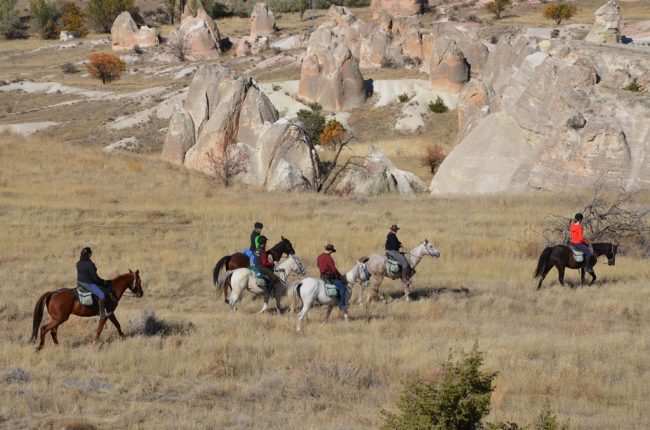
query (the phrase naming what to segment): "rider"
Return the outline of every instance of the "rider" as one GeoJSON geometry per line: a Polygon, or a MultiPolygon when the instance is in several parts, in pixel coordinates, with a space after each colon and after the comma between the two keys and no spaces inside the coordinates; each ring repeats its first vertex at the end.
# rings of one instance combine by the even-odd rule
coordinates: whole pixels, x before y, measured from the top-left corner
{"type": "Polygon", "coordinates": [[[341,276],[331,255],[332,253],[337,252],[332,244],[327,244],[324,252],[317,257],[317,264],[323,281],[331,283],[335,285],[339,296],[338,307],[343,310],[347,307],[346,302],[346,289],[341,280],[341,276]]]}
{"type": "Polygon", "coordinates": [[[271,288],[276,283],[281,281],[275,274],[274,271],[275,263],[272,256],[266,249],[267,238],[261,234],[257,239],[258,245],[254,253],[254,266],[258,269],[266,276],[271,288]]]}
{"type": "Polygon", "coordinates": [[[84,247],[80,254],[80,258],[76,265],[77,269],[77,283],[97,297],[99,308],[99,313],[100,317],[109,317],[112,313],[107,312],[106,305],[106,295],[99,285],[106,285],[107,281],[104,280],[97,275],[97,269],[94,263],[91,259],[92,251],[90,247],[84,247]]]}
{"type": "Polygon", "coordinates": [[[591,272],[592,268],[591,260],[593,255],[589,247],[589,243],[583,236],[583,227],[582,223],[583,219],[583,215],[581,213],[577,213],[574,218],[574,223],[571,225],[570,230],[571,242],[575,248],[581,251],[585,254],[585,259],[584,268],[586,272],[591,272]]]}
{"type": "Polygon", "coordinates": [[[252,231],[250,239],[250,244],[249,248],[243,250],[242,253],[249,257],[251,267],[254,263],[254,253],[259,245],[259,238],[261,234],[263,227],[264,227],[262,223],[258,221],[259,222],[255,222],[253,231],[252,231]]]}
{"type": "Polygon", "coordinates": [[[400,250],[402,246],[396,235],[397,231],[400,229],[397,225],[393,224],[388,233],[385,246],[386,255],[396,260],[402,268],[401,275],[404,282],[408,281],[415,272],[408,263],[400,250]]]}

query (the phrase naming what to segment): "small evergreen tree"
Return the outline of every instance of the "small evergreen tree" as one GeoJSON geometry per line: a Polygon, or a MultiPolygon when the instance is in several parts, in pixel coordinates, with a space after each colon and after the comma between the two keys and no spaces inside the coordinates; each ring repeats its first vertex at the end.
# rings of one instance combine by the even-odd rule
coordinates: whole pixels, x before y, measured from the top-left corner
{"type": "Polygon", "coordinates": [[[54,1],[48,2],[45,0],[30,0],[29,8],[30,7],[32,25],[41,36],[45,39],[52,39],[58,37],[59,27],[59,16],[56,3],[54,1]]]}
{"type": "Polygon", "coordinates": [[[21,23],[20,18],[16,9],[17,0],[0,0],[0,34],[9,39],[27,38],[27,33],[24,25],[21,23]]]}
{"type": "Polygon", "coordinates": [[[87,4],[86,11],[88,17],[92,25],[96,30],[107,33],[110,32],[113,23],[117,17],[121,12],[133,10],[133,0],[89,0],[87,4]]]}
{"type": "Polygon", "coordinates": [[[313,106],[317,109],[306,110],[308,109],[302,109],[296,113],[302,124],[307,135],[313,144],[320,144],[320,136],[325,126],[325,119],[320,110],[320,106],[313,106]]]}
{"type": "Polygon", "coordinates": [[[440,96],[438,96],[435,102],[430,102],[428,106],[428,107],[431,112],[438,113],[443,113],[448,111],[448,109],[444,102],[440,96]]]}

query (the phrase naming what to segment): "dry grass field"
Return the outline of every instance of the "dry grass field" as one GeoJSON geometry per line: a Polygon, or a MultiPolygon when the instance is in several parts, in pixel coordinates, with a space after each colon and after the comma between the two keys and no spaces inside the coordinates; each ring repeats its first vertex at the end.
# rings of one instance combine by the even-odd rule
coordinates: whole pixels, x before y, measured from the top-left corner
{"type": "MultiPolygon", "coordinates": [[[[201,175],[160,162],[156,156],[115,155],[47,139],[25,140],[4,135],[0,139],[0,352],[0,426],[7,428],[263,428],[311,429],[376,428],[381,424],[380,408],[392,408],[406,379],[434,372],[451,351],[468,350],[476,341],[486,354],[485,368],[498,371],[489,419],[530,423],[546,403],[575,429],[637,429],[650,427],[649,302],[647,261],[621,254],[615,267],[598,264],[599,283],[594,287],[561,288],[552,274],[543,290],[537,292],[531,276],[536,261],[529,249],[543,246],[536,232],[546,213],[571,214],[577,209],[575,198],[551,196],[446,199],[413,197],[340,198],[307,194],[267,194],[245,187],[222,188],[201,175]],[[211,286],[211,270],[218,257],[244,247],[253,221],[263,219],[271,242],[287,235],[312,275],[316,275],[315,258],[327,241],[337,244],[337,263],[345,269],[362,255],[381,250],[387,225],[401,224],[401,240],[412,246],[428,237],[442,252],[440,260],[423,260],[415,279],[413,303],[391,300],[387,305],[351,306],[352,320],[323,324],[324,308],[313,311],[304,336],[295,334],[295,314],[256,315],[260,302],[247,297],[237,313],[230,312],[211,286]],[[34,302],[43,291],[72,286],[79,249],[90,244],[102,276],[111,277],[130,269],[141,269],[145,295],[141,300],[126,296],[116,313],[128,335],[123,341],[107,326],[99,347],[89,346],[97,319],[73,318],[60,328],[58,348],[47,338],[45,350],[37,353],[28,341],[34,302]],[[152,311],[172,334],[145,336],[132,333],[144,310],[152,311]]],[[[395,298],[401,294],[397,283],[386,282],[386,291],[395,298]]],[[[567,277],[577,284],[577,271],[567,277]]]]}

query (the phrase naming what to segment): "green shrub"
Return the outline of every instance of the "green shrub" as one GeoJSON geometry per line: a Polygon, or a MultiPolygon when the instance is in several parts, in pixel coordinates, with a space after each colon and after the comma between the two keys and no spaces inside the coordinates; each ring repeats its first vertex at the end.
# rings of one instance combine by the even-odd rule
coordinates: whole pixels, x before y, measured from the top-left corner
{"type": "Polygon", "coordinates": [[[325,117],[321,114],[320,105],[316,106],[310,106],[311,110],[302,109],[296,113],[302,124],[307,136],[313,144],[320,144],[320,138],[325,126],[325,117]]]}
{"type": "Polygon", "coordinates": [[[401,93],[403,94],[399,94],[398,97],[399,102],[404,103],[408,101],[409,101],[410,97],[407,93],[401,93]]]}
{"type": "Polygon", "coordinates": [[[86,13],[92,25],[96,30],[107,33],[110,32],[113,22],[122,11],[133,11],[133,0],[89,0],[87,4],[86,13]]]}
{"type": "Polygon", "coordinates": [[[555,415],[551,410],[548,401],[547,401],[543,409],[538,416],[535,423],[533,425],[533,430],[569,430],[569,424],[565,423],[563,424],[559,423],[555,415]]]}
{"type": "Polygon", "coordinates": [[[638,82],[636,78],[634,78],[628,85],[624,87],[624,89],[629,91],[636,92],[642,92],[643,88],[638,82]]]}
{"type": "Polygon", "coordinates": [[[7,39],[15,39],[27,37],[27,32],[24,25],[22,23],[15,7],[18,0],[0,0],[0,33],[7,39]]]}
{"type": "Polygon", "coordinates": [[[428,379],[421,381],[414,381],[407,384],[397,404],[399,412],[395,414],[382,410],[384,418],[384,429],[401,429],[471,430],[480,428],[482,419],[489,413],[493,379],[497,376],[495,372],[484,372],[480,370],[484,356],[476,344],[469,353],[461,353],[458,361],[453,362],[451,357],[444,363],[440,372],[428,379]]]}
{"type": "Polygon", "coordinates": [[[29,9],[30,7],[31,19],[33,28],[45,39],[52,39],[57,38],[60,30],[59,23],[59,16],[56,3],[54,1],[48,2],[45,0],[30,0],[29,9]]]}
{"type": "Polygon", "coordinates": [[[448,111],[448,109],[444,102],[441,98],[442,97],[438,96],[435,102],[431,102],[429,103],[428,108],[431,112],[438,113],[443,113],[448,111]]]}

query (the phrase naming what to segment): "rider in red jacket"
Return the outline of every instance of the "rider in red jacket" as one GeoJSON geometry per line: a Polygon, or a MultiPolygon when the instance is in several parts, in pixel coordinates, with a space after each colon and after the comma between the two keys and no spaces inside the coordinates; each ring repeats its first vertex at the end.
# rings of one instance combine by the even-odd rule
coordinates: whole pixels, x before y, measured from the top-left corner
{"type": "Polygon", "coordinates": [[[571,225],[570,230],[571,242],[575,248],[581,251],[585,254],[585,260],[584,265],[585,271],[590,272],[592,267],[592,253],[589,247],[589,242],[584,238],[582,220],[583,222],[583,216],[581,213],[577,213],[574,218],[574,223],[571,225]]]}

